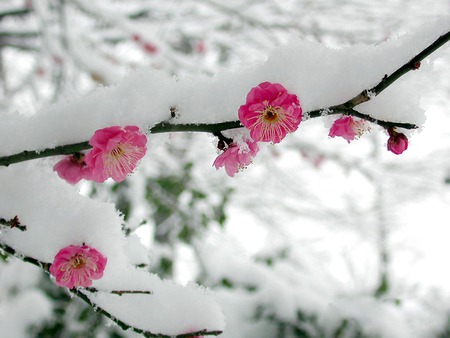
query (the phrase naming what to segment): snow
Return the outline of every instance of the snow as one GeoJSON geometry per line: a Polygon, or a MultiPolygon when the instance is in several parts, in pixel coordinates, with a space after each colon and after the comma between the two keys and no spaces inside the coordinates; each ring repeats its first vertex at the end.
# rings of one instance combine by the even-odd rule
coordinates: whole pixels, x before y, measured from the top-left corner
{"type": "Polygon", "coordinates": [[[30,265],[26,265],[19,261],[13,259],[6,264],[0,261],[0,326],[3,333],[7,333],[9,338],[22,338],[28,335],[27,329],[33,325],[37,325],[46,320],[50,320],[52,313],[52,302],[41,292],[35,288],[39,282],[40,274],[35,272],[40,272],[38,268],[30,265]]]}

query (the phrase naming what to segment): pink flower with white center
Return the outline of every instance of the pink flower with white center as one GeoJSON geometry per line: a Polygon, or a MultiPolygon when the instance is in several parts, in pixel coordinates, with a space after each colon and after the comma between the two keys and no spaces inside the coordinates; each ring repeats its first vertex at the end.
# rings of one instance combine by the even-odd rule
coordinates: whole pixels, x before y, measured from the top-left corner
{"type": "Polygon", "coordinates": [[[138,127],[134,126],[128,126],[123,128],[118,126],[114,126],[101,129],[96,131],[88,143],[94,147],[86,156],[85,161],[88,166],[92,168],[92,175],[91,179],[97,182],[104,182],[108,177],[118,182],[123,181],[127,175],[133,172],[139,161],[145,154],[147,149],[146,147],[147,139],[145,135],[140,132],[138,127]]]}
{"type": "Polygon", "coordinates": [[[221,167],[225,167],[225,171],[230,177],[234,177],[234,175],[242,169],[249,165],[252,161],[253,157],[255,157],[259,149],[257,142],[246,140],[246,145],[240,146],[236,143],[233,143],[219,155],[216,159],[213,164],[217,170],[221,167]]]}
{"type": "Polygon", "coordinates": [[[397,155],[398,155],[404,152],[408,147],[408,140],[406,136],[402,133],[395,132],[393,128],[389,128],[388,132],[390,136],[387,143],[387,149],[397,155]]]}
{"type": "Polygon", "coordinates": [[[288,93],[282,85],[277,83],[263,82],[256,87],[252,88],[247,96],[245,105],[240,106],[238,113],[240,121],[246,128],[250,130],[250,135],[253,140],[257,141],[279,143],[287,134],[296,131],[302,119],[302,110],[298,99],[296,95],[288,93]]]}
{"type": "Polygon", "coordinates": [[[65,180],[69,183],[74,184],[78,183],[82,179],[90,179],[92,170],[85,162],[84,159],[85,155],[81,153],[75,153],[75,154],[67,156],[54,165],[53,169],[61,178],[65,180]]]}
{"type": "Polygon", "coordinates": [[[79,246],[75,245],[71,245],[62,249],[57,253],[49,270],[52,275],[56,278],[56,284],[71,289],[75,287],[87,287],[92,285],[92,280],[101,279],[108,259],[95,249],[86,245],[79,246]]]}
{"type": "Polygon", "coordinates": [[[329,136],[334,138],[335,136],[339,136],[344,138],[349,143],[356,138],[362,135],[363,132],[365,131],[364,120],[357,120],[351,116],[343,116],[336,120],[335,120],[329,132],[329,136]]]}

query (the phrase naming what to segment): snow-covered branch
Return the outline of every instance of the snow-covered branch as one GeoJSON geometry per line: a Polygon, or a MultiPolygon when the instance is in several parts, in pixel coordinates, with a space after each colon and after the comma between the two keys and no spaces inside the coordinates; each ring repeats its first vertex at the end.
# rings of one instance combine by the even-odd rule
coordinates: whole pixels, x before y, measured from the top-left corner
{"type": "Polygon", "coordinates": [[[379,125],[386,128],[391,127],[399,127],[407,129],[415,129],[419,126],[409,123],[393,122],[376,119],[367,114],[363,114],[353,109],[355,107],[374,98],[400,78],[407,73],[413,70],[418,70],[420,67],[422,59],[423,60],[435,51],[447,43],[450,39],[450,31],[442,35],[410,60],[396,70],[390,75],[386,74],[380,82],[375,86],[369,89],[366,89],[354,97],[344,103],[330,107],[309,112],[310,118],[322,116],[325,110],[329,114],[339,114],[339,113],[358,117],[379,125]]]}
{"type": "MultiPolygon", "coordinates": [[[[131,330],[137,333],[141,334],[145,337],[172,338],[185,338],[203,336],[219,336],[223,331],[214,331],[202,330],[194,332],[185,333],[178,335],[168,335],[160,333],[155,333],[135,327],[121,320],[91,300],[85,293],[86,291],[90,293],[107,293],[121,296],[126,294],[143,295],[152,295],[152,291],[142,290],[101,290],[90,287],[84,288],[75,288],[68,290],[74,295],[81,299],[91,306],[95,311],[105,316],[115,323],[124,330],[131,330]]],[[[34,265],[42,269],[47,273],[49,273],[51,265],[50,263],[43,262],[35,258],[17,253],[15,249],[8,245],[0,241],[0,250],[9,255],[23,261],[34,265]]],[[[20,223],[16,215],[10,222],[20,223]]],[[[2,217],[0,220],[0,224],[8,223],[2,217]]],[[[12,226],[9,227],[21,229],[17,225],[12,226]]]]}
{"type": "MultiPolygon", "coordinates": [[[[357,95],[343,103],[304,113],[307,118],[315,118],[327,115],[341,114],[354,116],[368,121],[386,128],[394,128],[415,129],[419,127],[414,123],[387,121],[375,118],[367,114],[363,114],[353,108],[374,98],[404,75],[410,71],[419,69],[422,60],[441,47],[450,40],[450,31],[441,36],[396,70],[390,75],[385,75],[377,85],[369,89],[365,89],[357,95]]],[[[149,133],[182,132],[205,132],[214,134],[226,130],[242,127],[241,121],[234,121],[215,123],[173,123],[169,121],[165,121],[157,124],[149,129],[149,133]]],[[[72,154],[90,148],[88,142],[81,142],[77,143],[59,146],[42,150],[23,151],[23,152],[8,156],[0,157],[0,166],[7,166],[11,164],[43,157],[72,154]]]]}

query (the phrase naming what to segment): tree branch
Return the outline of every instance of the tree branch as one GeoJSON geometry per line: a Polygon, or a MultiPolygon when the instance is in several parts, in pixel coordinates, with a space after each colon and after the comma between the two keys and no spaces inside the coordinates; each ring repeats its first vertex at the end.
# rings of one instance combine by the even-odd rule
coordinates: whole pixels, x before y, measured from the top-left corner
{"type": "MultiPolygon", "coordinates": [[[[157,334],[134,327],[126,323],[115,317],[107,311],[96,304],[82,291],[84,290],[90,292],[105,292],[118,295],[120,296],[124,294],[144,294],[151,295],[152,291],[126,290],[98,290],[94,288],[77,288],[68,290],[89,305],[97,312],[100,313],[114,322],[124,330],[131,330],[146,337],[165,338],[193,338],[199,336],[219,336],[223,331],[210,331],[204,330],[176,335],[169,335],[157,333],[157,334]]],[[[42,269],[47,273],[49,273],[50,263],[46,263],[38,260],[32,257],[22,255],[16,252],[16,250],[4,243],[0,242],[0,249],[7,254],[25,262],[30,263],[42,269]]]]}
{"type": "MultiPolygon", "coordinates": [[[[358,112],[354,108],[362,103],[366,102],[378,95],[401,77],[410,71],[418,69],[422,60],[441,47],[450,40],[450,31],[440,37],[399,68],[390,75],[385,75],[379,83],[370,89],[366,89],[354,97],[343,103],[336,105],[311,111],[304,114],[308,119],[321,117],[327,115],[341,114],[355,116],[386,128],[396,128],[415,129],[419,127],[415,124],[380,120],[369,115],[358,112]]],[[[205,132],[215,134],[225,130],[243,127],[239,120],[226,122],[207,124],[208,123],[192,124],[177,124],[166,121],[160,122],[149,129],[149,133],[184,132],[205,132]]],[[[8,156],[0,157],[0,166],[8,166],[12,164],[39,158],[58,155],[68,155],[91,148],[88,142],[80,142],[80,143],[64,145],[49,149],[40,150],[24,151],[20,153],[8,156]]]]}
{"type": "Polygon", "coordinates": [[[121,296],[125,294],[143,294],[150,295],[154,293],[152,291],[140,290],[102,290],[91,287],[87,287],[83,289],[92,293],[106,293],[115,294],[121,296]]]}
{"type": "Polygon", "coordinates": [[[401,127],[407,129],[417,129],[416,125],[408,123],[402,123],[378,120],[365,114],[362,114],[352,109],[360,104],[368,101],[379,94],[401,77],[410,71],[419,69],[421,61],[448,42],[450,39],[450,31],[442,35],[431,44],[395,71],[390,75],[385,75],[381,81],[375,86],[369,89],[364,90],[354,97],[344,103],[329,107],[330,108],[320,109],[309,112],[309,117],[313,118],[322,116],[324,110],[328,111],[328,114],[345,114],[359,117],[384,127],[401,127]]]}

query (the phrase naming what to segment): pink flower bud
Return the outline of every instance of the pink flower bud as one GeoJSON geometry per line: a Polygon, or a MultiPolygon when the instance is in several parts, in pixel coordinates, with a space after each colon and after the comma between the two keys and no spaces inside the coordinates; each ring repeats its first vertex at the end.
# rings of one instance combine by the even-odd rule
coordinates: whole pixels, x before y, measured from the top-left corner
{"type": "Polygon", "coordinates": [[[395,154],[399,155],[400,154],[404,152],[408,147],[408,140],[406,136],[402,133],[395,132],[391,127],[388,131],[390,136],[387,143],[387,149],[395,154]]]}
{"type": "Polygon", "coordinates": [[[143,44],[143,47],[146,52],[150,54],[156,54],[158,50],[156,46],[154,44],[150,43],[149,44],[148,42],[143,44]]]}

